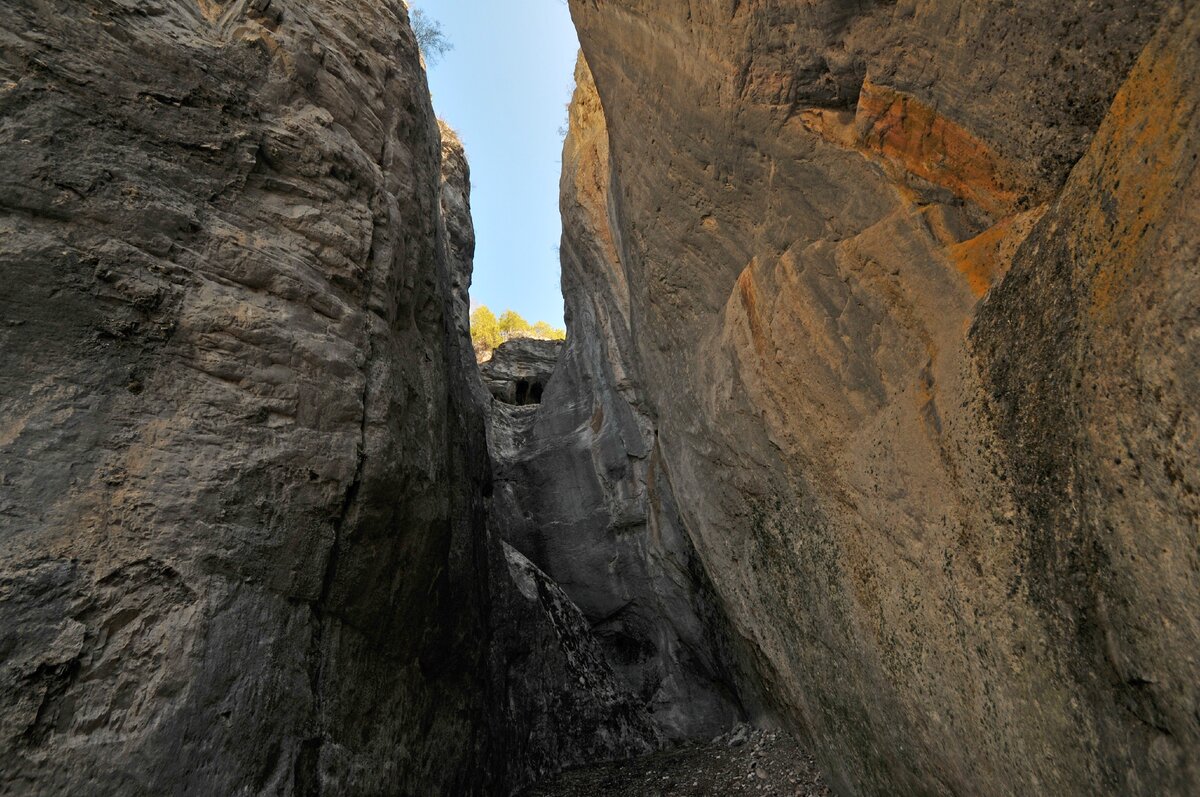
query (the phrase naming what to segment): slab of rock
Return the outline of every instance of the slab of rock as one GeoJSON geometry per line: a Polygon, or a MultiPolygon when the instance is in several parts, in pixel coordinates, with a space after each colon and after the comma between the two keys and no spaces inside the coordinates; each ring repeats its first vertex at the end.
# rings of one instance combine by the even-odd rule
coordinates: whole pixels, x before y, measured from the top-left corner
{"type": "Polygon", "coordinates": [[[516,406],[529,406],[540,404],[563,348],[562,341],[515,338],[501,344],[493,353],[490,359],[480,364],[480,372],[484,385],[495,399],[506,404],[516,406]]]}
{"type": "Polygon", "coordinates": [[[573,611],[548,584],[534,600],[485,519],[491,480],[477,373],[465,325],[473,243],[467,163],[455,136],[437,126],[404,2],[343,0],[170,3],[93,0],[79,3],[7,3],[0,37],[0,411],[0,792],[7,794],[497,794],[566,765],[649,750],[657,737],[642,708],[620,698],[573,611]]]}
{"type": "Polygon", "coordinates": [[[1190,794],[1200,780],[1200,724],[1194,687],[1197,641],[1195,402],[1197,293],[1192,192],[1196,166],[1194,2],[1085,2],[996,4],[981,2],[597,2],[573,0],[572,10],[598,94],[573,113],[574,136],[603,135],[598,165],[564,159],[567,219],[590,203],[603,211],[564,249],[606,253],[564,270],[565,294],[586,294],[598,312],[567,319],[571,340],[604,339],[608,325],[631,330],[624,347],[606,352],[656,431],[653,454],[669,477],[681,523],[759,685],[815,750],[836,792],[847,794],[1190,794]]]}

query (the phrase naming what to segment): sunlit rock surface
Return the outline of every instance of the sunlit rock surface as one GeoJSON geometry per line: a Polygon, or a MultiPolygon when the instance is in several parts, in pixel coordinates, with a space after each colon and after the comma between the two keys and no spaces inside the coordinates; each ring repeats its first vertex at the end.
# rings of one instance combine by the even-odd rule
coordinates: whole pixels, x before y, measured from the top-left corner
{"type": "Polygon", "coordinates": [[[599,311],[568,318],[570,339],[604,338],[609,326],[631,331],[601,358],[655,428],[652,459],[669,475],[680,535],[691,543],[739,642],[736,657],[799,735],[814,746],[837,791],[846,794],[1191,794],[1200,780],[1200,716],[1197,712],[1198,576],[1196,165],[1197,8],[1195,2],[705,2],[572,0],[571,6],[599,98],[576,100],[572,137],[605,139],[583,162],[564,158],[568,241],[591,252],[582,270],[567,251],[563,282],[599,311]],[[572,196],[590,196],[598,222],[571,241],[572,196]]]}

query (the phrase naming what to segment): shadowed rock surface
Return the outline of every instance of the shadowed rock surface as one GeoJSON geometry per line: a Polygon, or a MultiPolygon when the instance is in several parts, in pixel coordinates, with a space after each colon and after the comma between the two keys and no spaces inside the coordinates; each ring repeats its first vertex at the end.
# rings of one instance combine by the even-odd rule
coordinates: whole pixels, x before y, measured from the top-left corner
{"type": "Polygon", "coordinates": [[[501,344],[493,353],[491,358],[480,365],[480,373],[485,386],[496,401],[515,406],[529,406],[541,403],[546,388],[557,364],[563,344],[557,341],[517,338],[501,344]]]}
{"type": "Polygon", "coordinates": [[[604,240],[605,212],[598,186],[607,185],[607,174],[595,170],[607,145],[602,115],[586,65],[580,62],[571,128],[564,150],[563,204],[563,284],[567,321],[572,333],[565,345],[533,341],[509,341],[481,369],[494,397],[489,421],[489,444],[495,466],[494,521],[499,534],[560,585],[587,619],[626,691],[651,713],[656,726],[668,740],[712,737],[743,719],[747,713],[719,611],[713,603],[709,581],[682,527],[669,473],[658,450],[654,423],[638,390],[624,282],[611,242],[604,240]],[[538,407],[518,407],[523,384],[540,384],[553,354],[558,361],[538,407]]]}
{"type": "Polygon", "coordinates": [[[0,794],[506,795],[559,771],[689,744],[630,765],[585,768],[560,783],[621,793],[748,793],[755,756],[716,766],[714,737],[745,720],[784,723],[802,746],[771,736],[782,787],[823,792],[800,749],[811,749],[835,794],[1192,796],[1200,783],[1200,176],[1200,2],[1178,0],[997,3],[967,0],[570,0],[583,48],[562,162],[563,276],[568,342],[506,344],[480,376],[467,334],[472,257],[469,168],[460,142],[435,120],[416,44],[401,0],[13,1],[0,21],[0,765],[0,794]]]}
{"type": "Polygon", "coordinates": [[[527,797],[712,797],[732,797],[736,795],[756,795],[760,797],[827,797],[831,794],[811,756],[804,753],[786,732],[754,730],[742,726],[711,741],[698,742],[642,758],[569,771],[558,778],[522,793],[527,797]]]}
{"type": "Polygon", "coordinates": [[[4,145],[0,150],[4,276],[0,455],[4,533],[0,712],[5,786],[11,793],[342,793],[469,789],[485,750],[483,652],[473,641],[485,633],[481,470],[464,457],[472,435],[447,323],[448,285],[438,209],[440,145],[417,52],[400,3],[128,3],[8,3],[0,68],[4,145]]]}
{"type": "Polygon", "coordinates": [[[641,709],[623,700],[573,608],[508,554],[484,523],[490,478],[478,384],[465,322],[473,240],[466,159],[449,130],[441,141],[403,3],[346,1],[161,3],[90,2],[8,4],[0,33],[0,260],[6,285],[0,299],[0,787],[3,794],[497,794],[566,765],[648,751],[657,737],[641,709]]]}

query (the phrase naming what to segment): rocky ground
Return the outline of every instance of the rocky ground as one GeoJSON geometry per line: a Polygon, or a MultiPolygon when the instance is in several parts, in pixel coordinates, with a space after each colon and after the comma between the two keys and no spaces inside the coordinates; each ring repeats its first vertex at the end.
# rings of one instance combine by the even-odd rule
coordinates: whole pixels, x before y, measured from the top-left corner
{"type": "Polygon", "coordinates": [[[526,792],[525,797],[720,797],[728,795],[761,795],[765,797],[826,797],[831,794],[822,777],[813,758],[802,750],[787,733],[756,730],[744,726],[708,743],[687,745],[674,750],[632,760],[609,763],[566,772],[554,782],[543,784],[526,792]]]}

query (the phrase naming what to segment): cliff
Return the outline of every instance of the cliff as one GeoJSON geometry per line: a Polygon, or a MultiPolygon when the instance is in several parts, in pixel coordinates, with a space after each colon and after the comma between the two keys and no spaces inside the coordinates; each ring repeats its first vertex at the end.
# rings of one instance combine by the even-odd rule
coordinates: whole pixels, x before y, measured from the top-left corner
{"type": "Polygon", "coordinates": [[[449,316],[447,255],[439,215],[440,145],[417,52],[401,3],[71,3],[49,12],[36,2],[8,6],[0,68],[3,132],[0,230],[4,264],[0,463],[3,474],[0,720],[5,793],[348,793],[467,789],[482,746],[483,653],[472,641],[484,633],[481,473],[463,467],[471,433],[449,316]]]}
{"type": "Polygon", "coordinates": [[[1200,592],[1196,543],[1200,522],[1200,271],[1200,4],[1191,0],[1003,4],[972,0],[570,0],[583,48],[562,162],[563,282],[569,340],[507,343],[479,373],[467,333],[473,251],[469,166],[457,136],[434,118],[419,53],[402,0],[253,0],[13,2],[0,31],[0,794],[504,795],[565,767],[647,753],[671,742],[715,736],[743,720],[784,724],[812,749],[839,794],[1190,796],[1200,781],[1200,592]]]}
{"type": "Polygon", "coordinates": [[[0,58],[0,249],[6,285],[0,303],[0,794],[502,794],[566,764],[647,752],[658,739],[643,710],[624,697],[578,610],[551,581],[492,532],[487,516],[492,471],[485,440],[483,395],[466,327],[474,240],[467,161],[454,132],[437,124],[404,3],[347,1],[166,4],[102,1],[61,6],[18,2],[3,22],[0,58]]]}
{"type": "Polygon", "coordinates": [[[606,341],[589,374],[615,374],[573,396],[631,395],[653,428],[653,461],[669,478],[679,525],[734,632],[735,654],[784,720],[815,749],[842,794],[1189,794],[1200,779],[1200,715],[1196,715],[1197,585],[1196,312],[1197,5],[1193,2],[1012,4],[973,2],[692,2],[572,0],[571,6],[597,94],[577,94],[564,167],[564,278],[570,341],[606,341]]]}

